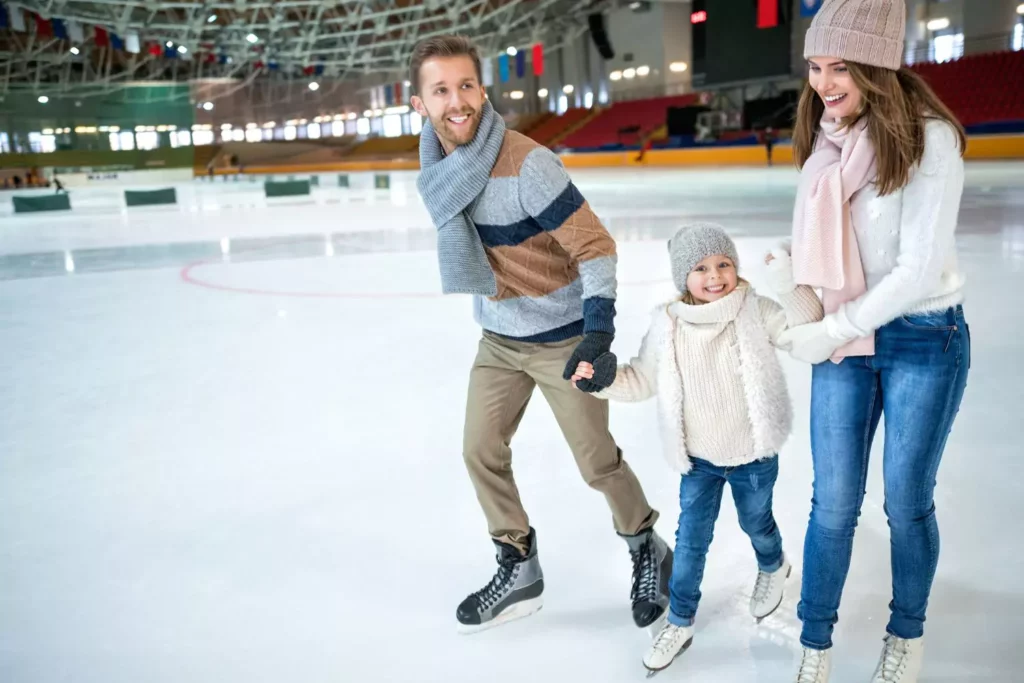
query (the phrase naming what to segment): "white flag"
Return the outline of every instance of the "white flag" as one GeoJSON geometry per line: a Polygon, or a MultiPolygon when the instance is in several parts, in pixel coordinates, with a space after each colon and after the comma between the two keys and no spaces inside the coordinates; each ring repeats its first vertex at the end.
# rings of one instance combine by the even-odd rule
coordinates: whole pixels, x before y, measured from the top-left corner
{"type": "Polygon", "coordinates": [[[126,52],[136,54],[140,53],[140,42],[139,35],[133,32],[125,35],[125,48],[126,52]]]}
{"type": "Polygon", "coordinates": [[[76,21],[69,21],[67,24],[68,35],[70,40],[75,43],[81,43],[85,41],[83,25],[76,21]]]}
{"type": "Polygon", "coordinates": [[[8,11],[10,19],[10,25],[12,30],[22,32],[26,32],[26,26],[24,14],[22,8],[18,5],[13,5],[9,5],[8,11]]]}
{"type": "Polygon", "coordinates": [[[491,58],[488,57],[481,60],[481,64],[483,83],[484,88],[493,86],[493,64],[491,58]]]}

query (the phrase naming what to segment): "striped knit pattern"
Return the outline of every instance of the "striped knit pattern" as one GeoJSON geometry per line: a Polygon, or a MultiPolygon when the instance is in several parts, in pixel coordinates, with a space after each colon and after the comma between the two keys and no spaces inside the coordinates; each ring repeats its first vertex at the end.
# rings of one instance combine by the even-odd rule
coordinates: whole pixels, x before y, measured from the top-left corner
{"type": "Polygon", "coordinates": [[[486,330],[523,341],[552,342],[595,331],[614,333],[617,252],[615,243],[566,172],[558,156],[531,139],[513,131],[508,131],[485,189],[471,208],[471,217],[479,233],[497,281],[497,294],[492,297],[475,296],[475,319],[486,330]]]}

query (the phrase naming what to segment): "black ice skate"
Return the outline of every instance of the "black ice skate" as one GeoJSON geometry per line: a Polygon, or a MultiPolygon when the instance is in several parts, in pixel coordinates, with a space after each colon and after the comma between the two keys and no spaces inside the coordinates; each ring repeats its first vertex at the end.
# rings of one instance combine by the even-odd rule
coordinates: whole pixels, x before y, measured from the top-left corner
{"type": "Polygon", "coordinates": [[[470,595],[459,605],[456,615],[459,622],[459,632],[472,633],[531,615],[542,607],[543,576],[538,557],[535,531],[531,528],[528,540],[529,550],[525,558],[513,546],[494,540],[497,551],[498,569],[491,581],[480,590],[470,595]]]}
{"type": "Polygon", "coordinates": [[[636,625],[641,628],[653,627],[665,613],[669,604],[669,583],[673,561],[673,555],[671,550],[652,528],[633,536],[624,536],[630,550],[633,566],[631,597],[633,619],[636,625]]]}

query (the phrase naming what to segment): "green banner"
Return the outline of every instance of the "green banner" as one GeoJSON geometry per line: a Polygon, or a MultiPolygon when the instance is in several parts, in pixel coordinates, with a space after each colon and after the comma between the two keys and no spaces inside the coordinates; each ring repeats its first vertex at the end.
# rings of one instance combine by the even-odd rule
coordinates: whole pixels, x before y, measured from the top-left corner
{"type": "Polygon", "coordinates": [[[65,193],[60,194],[37,196],[13,196],[13,204],[15,213],[19,213],[62,210],[71,210],[69,195],[65,193]]]}
{"type": "Polygon", "coordinates": [[[126,190],[124,193],[127,207],[138,206],[159,205],[176,204],[176,191],[174,187],[156,190],[126,190]]]}
{"type": "Polygon", "coordinates": [[[308,180],[292,180],[280,182],[265,182],[265,197],[271,197],[310,195],[310,184],[308,180]]]}

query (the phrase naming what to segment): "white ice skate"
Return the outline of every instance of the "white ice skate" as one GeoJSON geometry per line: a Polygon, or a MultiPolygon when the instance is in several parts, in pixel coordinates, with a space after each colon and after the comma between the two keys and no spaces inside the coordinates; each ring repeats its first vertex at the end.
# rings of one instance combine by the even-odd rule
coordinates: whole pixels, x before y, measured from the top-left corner
{"type": "Polygon", "coordinates": [[[783,598],[785,581],[789,578],[792,568],[787,559],[783,556],[783,565],[776,571],[771,573],[759,571],[750,603],[750,612],[758,623],[775,612],[780,605],[783,598]]]}
{"type": "Polygon", "coordinates": [[[817,650],[804,647],[799,671],[795,683],[828,683],[831,670],[831,649],[825,650],[817,650]]]}
{"type": "Polygon", "coordinates": [[[923,638],[909,639],[902,639],[890,634],[886,636],[884,646],[873,678],[871,683],[916,683],[922,669],[924,645],[923,638]]]}
{"type": "Polygon", "coordinates": [[[650,649],[643,657],[643,664],[648,670],[648,678],[665,669],[681,654],[689,647],[692,642],[694,630],[692,626],[679,627],[666,622],[654,640],[650,649]]]}

